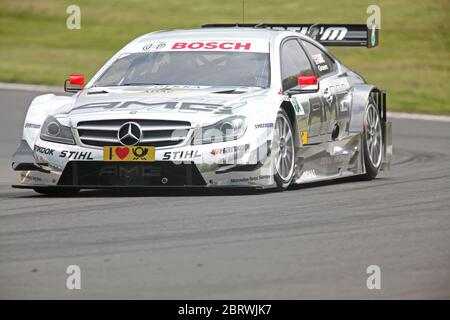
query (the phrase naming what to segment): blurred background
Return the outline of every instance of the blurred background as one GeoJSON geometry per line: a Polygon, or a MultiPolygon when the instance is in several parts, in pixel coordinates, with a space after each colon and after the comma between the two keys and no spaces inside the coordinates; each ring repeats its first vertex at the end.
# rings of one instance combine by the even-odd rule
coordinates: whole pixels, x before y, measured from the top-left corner
{"type": "MultiPolygon", "coordinates": [[[[80,73],[89,78],[119,49],[137,36],[153,31],[181,28],[195,28],[205,23],[231,23],[242,22],[242,0],[112,0],[104,1],[82,0],[0,0],[0,82],[11,82],[61,85],[69,73],[80,73]],[[74,4],[81,8],[81,30],[67,30],[66,21],[69,16],[66,12],[67,7],[74,4]]],[[[450,67],[449,42],[450,0],[419,1],[397,0],[384,1],[348,0],[297,1],[289,0],[245,0],[245,23],[365,23],[368,16],[366,9],[371,3],[381,7],[381,22],[380,47],[370,50],[363,48],[330,48],[341,61],[364,76],[367,81],[388,90],[390,110],[443,114],[450,114],[449,71],[450,67]]]]}

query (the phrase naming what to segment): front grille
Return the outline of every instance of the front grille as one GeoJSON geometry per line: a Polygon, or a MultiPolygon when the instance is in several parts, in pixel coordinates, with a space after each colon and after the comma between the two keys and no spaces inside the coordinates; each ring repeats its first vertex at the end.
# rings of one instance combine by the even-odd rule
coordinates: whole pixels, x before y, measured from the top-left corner
{"type": "Polygon", "coordinates": [[[127,122],[135,122],[142,128],[143,136],[138,144],[142,146],[151,146],[160,147],[177,145],[183,143],[187,138],[191,125],[189,122],[182,121],[162,120],[144,120],[124,119],[122,120],[109,120],[87,121],[79,122],[77,126],[77,131],[81,142],[86,145],[101,147],[106,146],[117,146],[121,145],[117,137],[118,131],[123,124],[127,122]]]}
{"type": "Polygon", "coordinates": [[[143,186],[205,186],[206,184],[196,165],[191,163],[175,164],[172,162],[116,162],[91,161],[71,161],[66,166],[57,185],[68,186],[103,186],[107,187],[122,186],[136,187],[143,186]]]}

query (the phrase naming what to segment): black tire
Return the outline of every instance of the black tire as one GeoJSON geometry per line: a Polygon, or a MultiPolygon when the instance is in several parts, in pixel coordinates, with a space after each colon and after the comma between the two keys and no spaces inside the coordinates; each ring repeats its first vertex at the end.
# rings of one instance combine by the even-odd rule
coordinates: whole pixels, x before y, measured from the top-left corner
{"type": "Polygon", "coordinates": [[[70,196],[75,195],[81,190],[78,188],[65,188],[45,187],[38,187],[33,189],[37,193],[49,196],[70,196]]]}
{"type": "Polygon", "coordinates": [[[381,120],[376,103],[372,98],[369,98],[366,108],[364,118],[362,139],[363,141],[363,155],[366,172],[362,177],[365,180],[372,180],[377,176],[383,160],[383,144],[381,124],[381,120]],[[367,121],[369,118],[372,111],[372,116],[376,116],[378,120],[378,124],[376,127],[372,127],[367,121]],[[373,147],[374,141],[377,141],[378,145],[376,150],[374,152],[373,147]],[[372,139],[368,138],[372,135],[372,139]],[[369,132],[372,131],[372,134],[369,132]],[[377,136],[375,139],[375,135],[377,136]]]}
{"type": "MultiPolygon", "coordinates": [[[[295,137],[293,127],[288,115],[283,109],[280,109],[277,115],[277,119],[274,128],[274,142],[273,146],[275,147],[273,160],[274,162],[274,172],[275,170],[274,178],[276,182],[277,186],[277,190],[282,191],[288,188],[292,181],[295,174],[295,159],[296,161],[295,152],[295,137]],[[279,160],[283,161],[288,157],[292,157],[290,161],[286,160],[287,165],[284,167],[289,169],[284,173],[280,170],[277,169],[277,156],[282,158],[282,151],[286,153],[286,157],[279,160]],[[282,140],[277,131],[280,123],[287,125],[283,128],[289,130],[290,140],[282,140]],[[280,146],[280,154],[278,154],[278,146],[280,146]],[[290,151],[291,155],[287,156],[290,151]],[[275,139],[279,139],[279,141],[275,141],[275,139]]],[[[278,167],[282,166],[281,161],[278,167]]]]}

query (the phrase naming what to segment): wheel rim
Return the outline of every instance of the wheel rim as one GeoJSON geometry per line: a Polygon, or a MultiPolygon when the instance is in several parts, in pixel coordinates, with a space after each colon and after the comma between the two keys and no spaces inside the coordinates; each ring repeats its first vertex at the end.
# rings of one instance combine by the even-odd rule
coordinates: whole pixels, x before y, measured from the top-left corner
{"type": "Polygon", "coordinates": [[[292,132],[289,124],[289,120],[283,115],[279,114],[276,121],[275,128],[275,147],[275,154],[274,158],[275,164],[275,169],[278,174],[282,180],[287,181],[291,178],[294,168],[294,144],[292,132]]]}
{"type": "Polygon", "coordinates": [[[367,148],[369,159],[373,165],[373,166],[377,167],[380,165],[382,156],[382,142],[381,125],[379,116],[376,108],[373,104],[369,104],[366,114],[365,125],[365,136],[367,148]]]}

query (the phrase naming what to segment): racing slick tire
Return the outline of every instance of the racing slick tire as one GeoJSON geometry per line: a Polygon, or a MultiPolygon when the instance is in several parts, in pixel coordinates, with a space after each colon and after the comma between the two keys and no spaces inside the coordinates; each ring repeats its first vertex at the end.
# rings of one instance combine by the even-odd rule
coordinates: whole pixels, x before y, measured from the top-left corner
{"type": "Polygon", "coordinates": [[[362,177],[365,180],[373,180],[377,175],[382,163],[383,151],[383,143],[381,123],[381,119],[376,105],[373,99],[369,98],[364,115],[363,132],[363,155],[366,172],[362,177]]]}
{"type": "Polygon", "coordinates": [[[51,196],[68,196],[75,195],[81,190],[77,188],[62,188],[42,187],[36,187],[38,188],[33,188],[34,191],[40,194],[51,196]]]}
{"type": "Polygon", "coordinates": [[[274,137],[274,151],[273,155],[274,167],[274,176],[277,186],[277,190],[282,191],[288,188],[291,183],[294,176],[295,160],[295,155],[294,132],[290,119],[285,110],[281,109],[278,112],[275,124],[274,137]]]}

